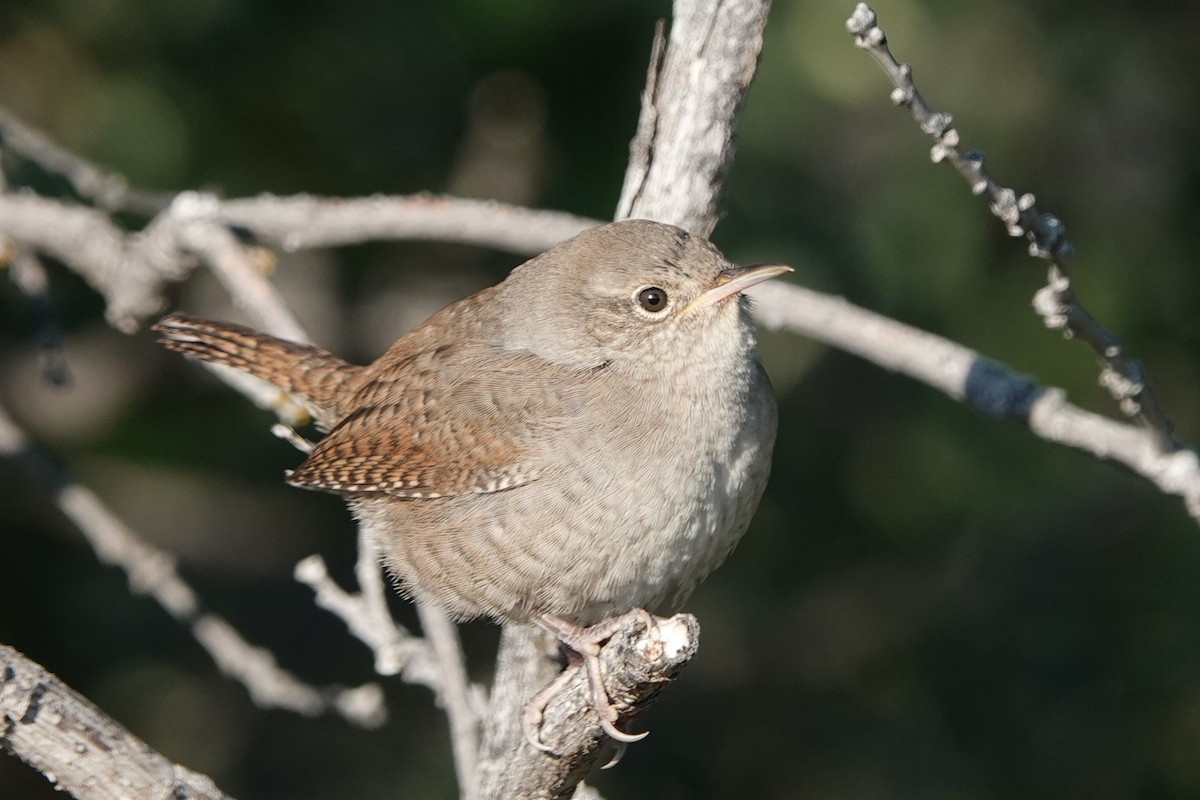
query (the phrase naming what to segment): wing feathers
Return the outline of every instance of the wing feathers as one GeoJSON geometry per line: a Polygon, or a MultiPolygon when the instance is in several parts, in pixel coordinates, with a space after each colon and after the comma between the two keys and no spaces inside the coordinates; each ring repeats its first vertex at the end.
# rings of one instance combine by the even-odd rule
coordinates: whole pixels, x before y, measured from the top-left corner
{"type": "Polygon", "coordinates": [[[550,366],[528,354],[491,353],[485,362],[466,353],[443,352],[435,373],[415,368],[406,381],[391,371],[379,381],[364,383],[358,397],[375,399],[346,417],[287,479],[295,486],[341,493],[379,492],[402,498],[423,499],[504,491],[537,479],[541,472],[541,457],[549,437],[573,406],[572,398],[579,392],[563,388],[581,385],[577,376],[568,384],[564,368],[550,366]],[[475,366],[487,362],[487,370],[475,366]]]}

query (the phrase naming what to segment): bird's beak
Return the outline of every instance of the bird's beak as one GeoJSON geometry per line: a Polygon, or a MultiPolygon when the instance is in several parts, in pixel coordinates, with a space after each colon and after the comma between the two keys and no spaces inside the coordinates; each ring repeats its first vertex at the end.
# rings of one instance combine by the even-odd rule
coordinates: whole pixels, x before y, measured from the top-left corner
{"type": "Polygon", "coordinates": [[[794,271],[791,267],[780,264],[758,264],[744,267],[732,267],[721,272],[715,285],[698,296],[683,309],[684,313],[713,305],[726,298],[739,293],[752,286],[772,278],[794,271]]]}

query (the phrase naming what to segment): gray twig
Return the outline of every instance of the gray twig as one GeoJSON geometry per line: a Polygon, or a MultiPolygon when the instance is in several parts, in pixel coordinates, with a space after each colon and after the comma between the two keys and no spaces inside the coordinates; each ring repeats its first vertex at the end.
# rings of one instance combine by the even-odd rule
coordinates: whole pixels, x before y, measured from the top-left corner
{"type": "Polygon", "coordinates": [[[125,332],[134,332],[141,322],[163,310],[165,286],[184,278],[196,264],[193,253],[224,254],[212,263],[236,300],[247,305],[270,332],[293,339],[298,332],[265,283],[250,281],[252,270],[230,268],[228,239],[217,242],[214,225],[235,226],[288,250],[382,239],[444,240],[492,246],[522,254],[535,254],[600,222],[560,212],[529,209],[494,202],[422,195],[407,197],[331,198],[266,196],[224,201],[208,194],[188,192],[180,195],[140,232],[126,233],[101,210],[26,193],[0,193],[0,230],[20,246],[51,256],[85,278],[106,299],[108,321],[125,332]]]}
{"type": "Polygon", "coordinates": [[[878,62],[895,87],[890,97],[896,105],[908,108],[921,129],[936,141],[930,153],[934,162],[948,161],[965,180],[974,194],[986,197],[993,214],[1005,223],[1011,236],[1024,236],[1030,243],[1030,254],[1049,262],[1047,285],[1037,292],[1032,303],[1048,328],[1062,331],[1067,338],[1080,338],[1093,349],[1103,364],[1100,381],[1119,404],[1121,411],[1153,431],[1160,449],[1168,453],[1182,446],[1172,435],[1172,426],[1160,408],[1140,362],[1128,354],[1116,336],[1101,325],[1083,306],[1073,288],[1070,267],[1075,250],[1066,238],[1065,225],[1054,215],[1037,211],[1033,194],[1017,195],[1014,190],[998,185],[985,171],[983,153],[959,150],[959,136],[950,115],[932,110],[913,83],[911,66],[898,62],[890,51],[885,34],[877,24],[875,13],[867,3],[859,3],[846,24],[858,47],[864,49],[878,62]]]}
{"type": "Polygon", "coordinates": [[[483,706],[481,691],[476,691],[469,681],[457,628],[441,608],[424,603],[417,602],[417,608],[426,640],[430,643],[439,667],[441,681],[438,696],[449,722],[452,750],[462,800],[474,800],[478,795],[477,775],[480,719],[483,706]]]}
{"type": "MultiPolygon", "coordinates": [[[[345,623],[350,633],[369,647],[375,656],[375,670],[382,675],[400,675],[406,682],[425,686],[437,692],[440,684],[436,659],[428,642],[409,633],[404,627],[397,624],[385,610],[380,614],[362,593],[352,594],[342,589],[330,576],[322,556],[312,555],[297,563],[294,574],[296,579],[314,591],[316,605],[335,615],[345,623]]],[[[360,545],[360,564],[366,558],[360,545]]]]}
{"type": "Polygon", "coordinates": [[[93,202],[107,212],[124,211],[150,216],[156,214],[170,202],[171,196],[132,189],[123,176],[102,169],[63,147],[35,128],[22,121],[6,109],[0,107],[0,144],[50,173],[60,175],[67,180],[79,195],[93,202]]]}
{"type": "Polygon", "coordinates": [[[59,510],[79,529],[102,562],[120,567],[127,574],[132,592],[151,596],[175,619],[189,628],[223,673],[241,682],[259,706],[283,708],[310,717],[333,711],[359,726],[374,727],[382,723],[385,717],[381,691],[375,683],[356,688],[310,686],[277,665],[271,652],[248,643],[225,619],[203,609],[198,597],[178,573],[171,555],[147,543],[108,509],[90,489],[72,480],[38,450],[0,406],[0,456],[8,457],[51,490],[59,510]]]}
{"type": "Polygon", "coordinates": [[[633,214],[634,207],[639,205],[641,194],[645,187],[654,152],[653,147],[657,132],[658,116],[655,104],[660,74],[663,68],[663,56],[666,50],[665,22],[660,19],[655,26],[650,56],[641,99],[641,107],[637,128],[629,146],[630,155],[623,181],[623,187],[615,215],[616,220],[628,218],[633,214]]]}
{"type": "Polygon", "coordinates": [[[478,759],[480,690],[469,683],[456,628],[441,610],[417,604],[425,637],[418,638],[394,621],[388,609],[376,546],[367,533],[360,530],[356,571],[359,593],[351,594],[337,585],[329,575],[323,559],[315,554],[297,564],[295,578],[314,590],[317,604],[342,620],[353,635],[369,647],[375,655],[375,671],[385,675],[400,674],[406,682],[423,685],[432,690],[447,714],[456,771],[463,800],[473,800],[477,792],[476,773],[478,759]]]}
{"type": "Polygon", "coordinates": [[[184,278],[194,265],[194,260],[178,249],[173,230],[159,218],[138,233],[127,233],[117,226],[104,211],[78,204],[44,198],[28,192],[0,194],[0,230],[19,246],[53,258],[83,277],[107,302],[106,316],[111,325],[127,333],[135,331],[141,321],[161,311],[164,305],[163,290],[167,284],[184,278]]]}
{"type": "Polygon", "coordinates": [[[203,257],[236,304],[248,310],[256,319],[261,328],[272,335],[297,342],[309,343],[311,338],[273,285],[256,265],[226,224],[218,221],[220,202],[214,195],[186,191],[176,197],[167,212],[178,226],[178,238],[181,246],[203,257]]]}

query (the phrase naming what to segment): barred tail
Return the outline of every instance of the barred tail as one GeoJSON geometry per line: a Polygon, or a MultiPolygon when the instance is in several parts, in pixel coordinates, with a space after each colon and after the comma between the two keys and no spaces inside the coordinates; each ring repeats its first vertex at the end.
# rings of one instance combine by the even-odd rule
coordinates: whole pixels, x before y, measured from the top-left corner
{"type": "Polygon", "coordinates": [[[318,347],[282,340],[240,325],[211,321],[179,314],[174,314],[163,318],[151,328],[162,336],[159,343],[188,357],[234,368],[271,383],[296,398],[322,425],[329,427],[346,414],[350,383],[363,372],[363,368],[349,364],[329,352],[318,347]]]}

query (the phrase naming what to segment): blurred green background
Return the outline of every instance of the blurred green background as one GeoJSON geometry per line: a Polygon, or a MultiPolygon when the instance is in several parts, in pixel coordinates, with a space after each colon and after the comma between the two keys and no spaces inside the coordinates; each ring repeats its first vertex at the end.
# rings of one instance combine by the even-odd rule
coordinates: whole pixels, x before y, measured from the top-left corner
{"type": "MultiPolygon", "coordinates": [[[[704,626],[701,654],[643,721],[654,733],[594,782],[613,798],[1200,798],[1200,533],[1178,503],[1119,470],[964,409],[929,388],[790,335],[768,334],[761,344],[780,397],[781,421],[773,482],[747,539],[688,605],[704,626]]],[[[352,195],[442,190],[608,217],[616,205],[655,19],[670,13],[667,2],[284,2],[280,0],[11,0],[0,7],[0,103],[141,188],[352,195]]],[[[954,113],[967,146],[986,150],[993,175],[1063,217],[1078,251],[1078,288],[1088,305],[1141,356],[1182,439],[1200,440],[1200,147],[1200,3],[878,0],[881,23],[933,106],[954,113]]],[[[1067,391],[1082,406],[1110,412],[1087,348],[1046,331],[1029,306],[1045,275],[948,168],[929,164],[927,140],[889,102],[886,78],[843,29],[852,2],[782,0],[774,7],[758,78],[748,99],[723,220],[713,238],[736,261],[790,261],[798,281],[959,341],[1067,391]]],[[[40,442],[151,541],[171,551],[207,603],[306,680],[355,684],[373,679],[370,656],[290,578],[296,560],[319,551],[348,579],[354,527],[337,498],[287,489],[280,478],[298,456],[267,433],[268,417],[141,333],[128,338],[104,326],[102,303],[76,276],[52,266],[52,297],[64,324],[71,385],[58,390],[42,379],[31,314],[10,281],[0,281],[0,399],[40,442]]],[[[223,678],[189,635],[96,558],[33,480],[0,461],[0,637],[51,669],[169,757],[207,774],[236,798],[451,798],[455,792],[445,724],[425,689],[385,682],[392,721],[379,732],[254,708],[240,687],[223,678]]],[[[460,246],[385,243],[282,257],[274,277],[321,344],[363,362],[436,307],[499,279],[519,258],[460,246]]],[[[208,274],[199,270],[171,299],[188,312],[242,319],[208,274]]],[[[0,758],[0,795],[7,800],[60,796],[14,758],[0,758]]],[[[497,634],[489,624],[464,629],[474,675],[486,680],[497,634]]],[[[66,196],[62,181],[8,158],[9,183],[66,196]]]]}

